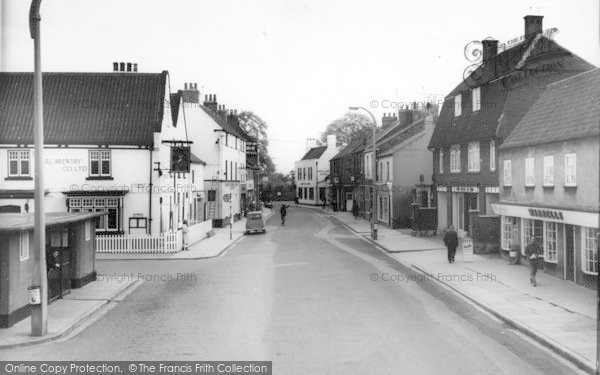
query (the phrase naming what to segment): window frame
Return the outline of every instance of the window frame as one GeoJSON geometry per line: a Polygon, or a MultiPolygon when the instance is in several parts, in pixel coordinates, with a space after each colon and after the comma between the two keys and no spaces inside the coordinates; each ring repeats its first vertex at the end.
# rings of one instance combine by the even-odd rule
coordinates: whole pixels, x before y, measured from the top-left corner
{"type": "Polygon", "coordinates": [[[569,153],[565,155],[565,180],[564,182],[566,187],[577,187],[577,170],[576,153],[569,153]],[[573,160],[571,165],[570,160],[573,160]],[[570,167],[573,170],[569,171],[570,167]],[[570,178],[570,177],[572,177],[572,182],[570,178]]]}
{"type": "Polygon", "coordinates": [[[543,159],[543,174],[544,172],[543,185],[545,187],[553,187],[554,185],[554,156],[552,155],[546,155],[543,159]]]}
{"type": "Polygon", "coordinates": [[[501,219],[502,223],[501,240],[501,246],[503,250],[511,250],[511,246],[514,240],[513,235],[513,230],[517,225],[517,218],[512,216],[502,216],[501,219]],[[506,232],[507,226],[510,226],[510,231],[506,232]]]}
{"type": "Polygon", "coordinates": [[[583,273],[589,275],[598,275],[598,239],[599,241],[598,235],[599,231],[598,228],[585,227],[581,227],[581,252],[582,250],[581,259],[581,268],[583,273]],[[591,261],[588,256],[595,253],[595,260],[593,254],[591,261]],[[593,232],[593,235],[589,235],[589,232],[593,232]],[[592,270],[589,269],[590,264],[592,266],[592,270]],[[595,271],[593,270],[595,267],[595,271]]]}
{"type": "Polygon", "coordinates": [[[489,160],[490,165],[489,168],[490,171],[495,172],[496,170],[496,155],[495,140],[491,140],[489,144],[490,159],[489,160]]]}
{"type": "Polygon", "coordinates": [[[549,221],[544,221],[543,227],[544,247],[543,245],[544,260],[549,263],[558,263],[558,223],[549,221]],[[551,234],[549,237],[549,233],[551,234]]]}
{"type": "Polygon", "coordinates": [[[450,172],[453,173],[460,173],[461,171],[461,146],[459,145],[452,145],[450,149],[450,172]]]}
{"type": "Polygon", "coordinates": [[[480,172],[480,142],[470,142],[468,145],[468,172],[480,172]]]}
{"type": "Polygon", "coordinates": [[[462,116],[462,94],[459,94],[454,97],[454,117],[458,117],[462,116]]]}
{"type": "Polygon", "coordinates": [[[525,187],[535,187],[535,158],[531,157],[529,157],[525,159],[525,187]]]}
{"type": "Polygon", "coordinates": [[[31,170],[32,172],[31,163],[31,150],[27,149],[8,149],[7,152],[7,177],[12,178],[27,177],[31,177],[31,170]],[[16,162],[16,173],[11,173],[11,163],[12,161],[16,162]],[[25,162],[27,165],[28,173],[23,173],[23,166],[25,162]],[[16,155],[16,158],[12,158],[10,154],[16,155]]]}
{"type": "Polygon", "coordinates": [[[110,149],[93,149],[89,150],[88,154],[89,164],[88,162],[89,169],[88,173],[89,177],[99,178],[112,176],[112,153],[110,149]],[[97,163],[97,173],[93,173],[92,165],[95,160],[97,163]],[[107,162],[108,168],[108,173],[104,173],[105,162],[107,162]],[[97,153],[97,157],[92,156],[97,153]]]}
{"type": "Polygon", "coordinates": [[[439,151],[438,156],[439,154],[439,173],[442,174],[444,173],[444,153],[443,148],[440,148],[439,151]]]}
{"type": "Polygon", "coordinates": [[[20,233],[19,234],[19,260],[22,261],[29,259],[30,249],[30,238],[29,233],[28,231],[24,231],[20,233]]]}
{"type": "Polygon", "coordinates": [[[505,159],[507,160],[503,160],[503,186],[507,187],[511,187],[512,185],[512,163],[510,159],[505,159]]]}
{"type": "Polygon", "coordinates": [[[481,110],[481,87],[476,87],[471,90],[472,92],[472,110],[473,112],[477,112],[481,110]]]}

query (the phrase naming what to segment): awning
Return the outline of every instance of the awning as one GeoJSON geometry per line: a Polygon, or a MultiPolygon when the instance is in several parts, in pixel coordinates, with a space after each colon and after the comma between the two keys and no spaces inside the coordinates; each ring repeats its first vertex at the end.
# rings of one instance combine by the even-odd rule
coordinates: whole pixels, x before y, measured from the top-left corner
{"type": "Polygon", "coordinates": [[[540,207],[532,206],[492,203],[491,205],[495,214],[499,215],[515,217],[568,224],[594,228],[598,228],[598,224],[599,216],[598,212],[575,211],[556,208],[540,207]]]}

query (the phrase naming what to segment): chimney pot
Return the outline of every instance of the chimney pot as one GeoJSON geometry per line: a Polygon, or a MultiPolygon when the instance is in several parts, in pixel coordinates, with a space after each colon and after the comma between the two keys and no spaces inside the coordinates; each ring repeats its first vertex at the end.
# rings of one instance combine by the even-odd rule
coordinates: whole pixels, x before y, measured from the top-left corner
{"type": "Polygon", "coordinates": [[[184,83],[184,90],[187,90],[188,88],[188,84],[186,83],[184,83]]]}
{"type": "Polygon", "coordinates": [[[138,72],[138,63],[134,63],[133,66],[133,72],[138,72]]]}
{"type": "Polygon", "coordinates": [[[118,62],[113,62],[113,71],[116,72],[118,71],[119,67],[119,66],[118,62]]]}
{"type": "Polygon", "coordinates": [[[125,71],[125,64],[124,62],[120,62],[119,64],[120,68],[120,71],[123,72],[125,71]]]}
{"type": "Polygon", "coordinates": [[[130,72],[132,71],[132,63],[128,62],[127,65],[127,71],[130,72]]]}

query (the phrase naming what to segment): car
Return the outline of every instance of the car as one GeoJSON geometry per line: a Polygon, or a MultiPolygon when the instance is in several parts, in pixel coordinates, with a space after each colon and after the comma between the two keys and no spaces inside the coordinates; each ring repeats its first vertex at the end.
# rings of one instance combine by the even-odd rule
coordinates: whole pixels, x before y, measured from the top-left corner
{"type": "Polygon", "coordinates": [[[251,211],[247,213],[246,224],[246,230],[245,234],[254,233],[266,233],[266,228],[262,211],[251,211]]]}

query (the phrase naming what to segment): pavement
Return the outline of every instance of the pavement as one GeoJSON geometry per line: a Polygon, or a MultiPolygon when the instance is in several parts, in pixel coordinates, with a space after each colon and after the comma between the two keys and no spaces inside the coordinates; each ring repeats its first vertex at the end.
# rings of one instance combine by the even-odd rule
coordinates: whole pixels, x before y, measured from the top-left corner
{"type": "Polygon", "coordinates": [[[0,349],[6,349],[44,343],[56,340],[68,334],[87,321],[97,312],[109,304],[120,302],[130,292],[141,283],[132,279],[119,280],[106,278],[98,274],[98,279],[81,288],[73,289],[61,299],[56,300],[49,304],[47,310],[48,320],[47,334],[43,336],[31,336],[31,319],[27,318],[18,322],[11,327],[0,329],[0,349]]]}
{"type": "MultiPolygon", "coordinates": [[[[242,238],[245,233],[246,217],[232,224],[231,228],[227,227],[213,229],[214,235],[189,246],[188,250],[175,253],[161,254],[154,253],[150,254],[137,253],[133,254],[124,254],[100,253],[96,255],[96,260],[171,260],[194,259],[204,259],[217,257],[242,238]]],[[[274,209],[263,209],[265,223],[275,213],[274,209]]]]}
{"type": "MultiPolygon", "coordinates": [[[[10,348],[43,343],[56,340],[66,335],[84,323],[101,310],[107,304],[119,302],[123,295],[142,283],[144,279],[138,279],[131,277],[116,278],[99,274],[98,280],[78,289],[73,289],[64,298],[56,300],[48,305],[48,333],[43,337],[31,336],[31,327],[30,318],[23,319],[9,328],[0,329],[0,349],[10,348]]],[[[147,260],[170,259],[174,260],[191,259],[203,259],[217,257],[243,237],[245,232],[245,218],[232,224],[231,233],[229,227],[214,229],[214,235],[190,246],[189,250],[171,254],[96,254],[96,260],[147,260]]],[[[265,221],[274,214],[274,210],[265,209],[265,221]]]]}
{"type": "Polygon", "coordinates": [[[362,218],[355,219],[350,212],[328,212],[327,214],[359,235],[383,248],[394,258],[405,265],[411,266],[419,273],[419,277],[415,276],[414,281],[418,282],[424,277],[438,282],[460,294],[493,315],[509,324],[568,359],[582,369],[593,373],[595,369],[597,337],[596,313],[597,291],[563,280],[540,271],[537,276],[537,288],[529,284],[529,268],[522,265],[510,265],[498,255],[480,255],[474,254],[472,263],[465,261],[459,248],[457,251],[456,261],[450,265],[447,261],[446,250],[440,236],[430,237],[413,237],[408,230],[395,230],[379,225],[378,240],[374,241],[370,239],[370,223],[362,218]]]}

